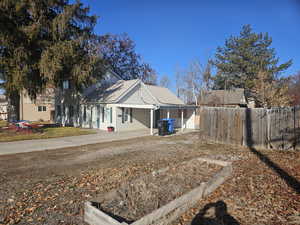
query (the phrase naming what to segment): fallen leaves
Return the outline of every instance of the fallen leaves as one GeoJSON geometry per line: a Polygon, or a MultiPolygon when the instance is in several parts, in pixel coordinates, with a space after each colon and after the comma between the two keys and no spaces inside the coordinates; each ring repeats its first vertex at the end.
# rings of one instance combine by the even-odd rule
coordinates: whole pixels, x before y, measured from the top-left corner
{"type": "MultiPolygon", "coordinates": [[[[175,143],[179,140],[180,144],[168,145],[156,143],[154,153],[151,145],[143,143],[137,146],[144,146],[139,152],[127,153],[96,159],[93,163],[78,162],[71,166],[67,164],[56,168],[49,163],[49,153],[33,153],[39,156],[38,160],[29,161],[33,165],[27,170],[22,169],[15,173],[14,165],[27,156],[26,154],[11,159],[11,165],[0,164],[1,173],[0,178],[0,224],[34,224],[38,225],[47,224],[76,224],[83,225],[83,202],[96,196],[100,193],[106,193],[110,190],[117,188],[123,183],[140,177],[154,170],[196,157],[203,156],[217,159],[233,161],[234,171],[232,178],[192,209],[185,213],[181,219],[173,224],[189,224],[195,216],[206,204],[222,200],[227,204],[228,213],[242,224],[249,225],[255,224],[294,225],[299,224],[300,197],[280,176],[247,150],[225,145],[215,144],[202,144],[193,139],[195,145],[186,145],[179,139],[169,139],[175,143]],[[41,171],[41,164],[46,164],[41,171]]],[[[266,151],[267,156],[285,171],[300,182],[300,153],[266,151]]],[[[60,150],[50,157],[52,161],[60,161],[64,164],[64,157],[62,153],[66,153],[67,160],[80,154],[87,154],[91,150],[87,147],[87,151],[60,150]]],[[[126,143],[121,146],[115,146],[115,148],[128,147],[126,143]]],[[[189,140],[194,136],[187,136],[189,140]]]]}

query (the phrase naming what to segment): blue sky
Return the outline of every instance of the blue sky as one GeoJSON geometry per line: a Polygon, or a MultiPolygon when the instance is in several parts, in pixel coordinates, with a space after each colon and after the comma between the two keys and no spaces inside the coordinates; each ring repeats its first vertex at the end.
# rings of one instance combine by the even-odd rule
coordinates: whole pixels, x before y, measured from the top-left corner
{"type": "Polygon", "coordinates": [[[223,46],[225,39],[232,35],[238,35],[243,24],[251,24],[255,32],[268,32],[273,39],[272,47],[276,49],[277,55],[282,63],[293,58],[293,64],[285,74],[293,74],[300,69],[300,1],[296,0],[209,0],[205,1],[201,0],[111,0],[104,1],[87,0],[81,0],[85,5],[89,5],[91,9],[91,13],[100,16],[96,28],[96,33],[100,34],[109,33],[127,33],[136,42],[136,49],[146,62],[150,63],[160,76],[166,74],[172,79],[175,73],[176,67],[186,67],[191,60],[198,59],[204,64],[209,57],[213,57],[217,46],[223,46]]]}

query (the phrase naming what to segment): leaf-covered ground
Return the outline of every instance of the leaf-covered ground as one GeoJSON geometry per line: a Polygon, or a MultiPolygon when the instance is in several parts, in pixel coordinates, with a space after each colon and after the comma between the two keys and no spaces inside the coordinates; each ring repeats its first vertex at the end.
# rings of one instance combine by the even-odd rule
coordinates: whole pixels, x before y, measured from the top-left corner
{"type": "Polygon", "coordinates": [[[131,180],[163,167],[201,156],[233,161],[234,170],[231,178],[207,198],[201,201],[173,224],[227,224],[230,218],[238,224],[300,224],[300,192],[299,188],[300,174],[300,152],[293,152],[260,151],[254,153],[250,150],[238,147],[200,142],[197,134],[188,134],[183,136],[163,137],[146,137],[124,141],[57,150],[4,156],[0,156],[0,224],[83,224],[83,204],[85,200],[90,200],[100,194],[119,187],[123,183],[131,180]],[[219,201],[223,203],[223,214],[207,211],[204,216],[203,212],[208,208],[214,208],[219,201]]]}

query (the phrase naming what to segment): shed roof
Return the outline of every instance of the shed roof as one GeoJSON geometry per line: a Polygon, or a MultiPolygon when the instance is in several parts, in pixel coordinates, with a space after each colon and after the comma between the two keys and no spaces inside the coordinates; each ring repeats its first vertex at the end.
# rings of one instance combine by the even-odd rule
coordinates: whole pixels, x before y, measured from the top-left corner
{"type": "Polygon", "coordinates": [[[243,88],[235,88],[237,89],[227,90],[216,90],[206,91],[201,94],[200,100],[200,104],[209,105],[235,105],[241,105],[247,104],[247,102],[245,96],[245,92],[243,88]]]}

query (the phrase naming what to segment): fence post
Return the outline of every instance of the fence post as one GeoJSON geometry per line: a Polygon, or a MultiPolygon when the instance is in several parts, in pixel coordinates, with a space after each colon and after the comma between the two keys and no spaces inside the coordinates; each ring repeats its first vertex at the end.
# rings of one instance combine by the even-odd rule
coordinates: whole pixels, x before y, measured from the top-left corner
{"type": "Polygon", "coordinates": [[[270,114],[271,114],[269,109],[266,109],[267,113],[266,111],[267,115],[267,148],[270,149],[271,148],[270,145],[270,125],[271,127],[270,122],[270,114]]]}

